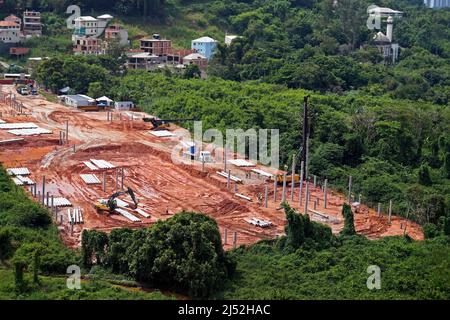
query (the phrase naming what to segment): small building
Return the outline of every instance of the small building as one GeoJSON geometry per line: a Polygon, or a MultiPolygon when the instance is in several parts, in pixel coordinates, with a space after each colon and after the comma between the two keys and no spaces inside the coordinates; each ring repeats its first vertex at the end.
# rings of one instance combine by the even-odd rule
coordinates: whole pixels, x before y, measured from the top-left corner
{"type": "Polygon", "coordinates": [[[42,34],[42,28],[41,16],[40,12],[34,11],[28,11],[28,10],[23,13],[23,31],[24,35],[39,36],[43,35],[42,34]]]}
{"type": "Polygon", "coordinates": [[[184,63],[183,62],[184,57],[185,57],[195,52],[192,50],[175,50],[171,49],[167,55],[167,57],[166,62],[169,63],[176,65],[184,63]]]}
{"type": "Polygon", "coordinates": [[[73,51],[75,55],[85,55],[92,54],[97,55],[104,54],[105,52],[102,40],[94,37],[84,36],[76,36],[75,39],[74,44],[73,51]]]}
{"type": "Polygon", "coordinates": [[[376,34],[374,38],[374,43],[382,55],[386,63],[390,63],[394,64],[398,60],[399,52],[399,45],[393,42],[393,28],[394,20],[392,16],[389,16],[387,20],[387,28],[386,35],[381,31],[376,34]]]}
{"type": "Polygon", "coordinates": [[[199,53],[206,57],[208,60],[211,59],[217,46],[218,42],[212,38],[208,37],[202,37],[192,41],[191,49],[198,53],[199,53]]]}
{"type": "Polygon", "coordinates": [[[114,108],[119,111],[128,111],[134,109],[135,106],[133,102],[129,101],[119,101],[114,103],[114,108]]]}
{"type": "Polygon", "coordinates": [[[169,54],[172,49],[172,44],[171,40],[163,39],[161,39],[159,34],[154,34],[152,38],[144,38],[140,40],[140,49],[144,51],[161,57],[166,56],[169,54]]]}
{"type": "Polygon", "coordinates": [[[29,53],[30,52],[30,48],[18,47],[11,47],[10,50],[10,54],[12,57],[16,57],[18,58],[23,57],[29,53]]]}
{"type": "Polygon", "coordinates": [[[105,40],[118,40],[120,45],[125,46],[129,44],[128,35],[128,31],[118,24],[113,24],[109,26],[108,26],[105,31],[105,40]]]}
{"type": "Polygon", "coordinates": [[[102,108],[106,108],[111,107],[114,105],[114,101],[109,98],[105,96],[96,99],[98,107],[102,108]]]}
{"type": "Polygon", "coordinates": [[[162,57],[152,54],[148,52],[143,52],[139,53],[133,54],[127,57],[127,61],[126,66],[129,69],[133,69],[150,70],[154,69],[156,65],[162,62],[162,57]]]}
{"type": "Polygon", "coordinates": [[[97,101],[94,99],[85,95],[78,94],[80,95],[65,95],[60,97],[61,101],[66,105],[72,107],[86,111],[96,111],[98,110],[97,101]]]}
{"type": "Polygon", "coordinates": [[[231,45],[231,43],[236,39],[240,37],[236,35],[226,35],[225,38],[225,43],[227,46],[231,45]]]}
{"type": "Polygon", "coordinates": [[[0,42],[6,44],[16,44],[20,42],[21,42],[20,27],[20,25],[14,22],[10,21],[0,21],[0,42]]]}
{"type": "Polygon", "coordinates": [[[189,55],[184,57],[183,60],[183,65],[187,66],[193,64],[198,66],[202,70],[206,68],[208,64],[208,60],[206,57],[199,53],[193,53],[189,55]]]}
{"type": "Polygon", "coordinates": [[[424,3],[427,7],[432,8],[438,9],[448,7],[450,7],[450,0],[424,0],[424,3]]]}
{"type": "Polygon", "coordinates": [[[4,19],[4,21],[11,22],[13,22],[19,25],[19,29],[21,29],[22,25],[22,20],[18,17],[12,14],[10,15],[4,19]]]}

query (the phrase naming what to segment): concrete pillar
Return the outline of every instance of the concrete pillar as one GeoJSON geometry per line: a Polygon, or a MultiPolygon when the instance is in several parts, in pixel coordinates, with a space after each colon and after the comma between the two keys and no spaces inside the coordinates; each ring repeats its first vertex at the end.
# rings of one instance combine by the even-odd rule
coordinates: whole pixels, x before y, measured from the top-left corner
{"type": "Polygon", "coordinates": [[[282,198],[282,202],[285,202],[286,200],[286,193],[287,175],[286,172],[283,176],[283,181],[282,198]]]}
{"type": "Polygon", "coordinates": [[[118,168],[116,168],[116,179],[115,180],[116,186],[115,190],[116,188],[116,192],[118,192],[119,183],[118,180],[118,168]]]}
{"type": "Polygon", "coordinates": [[[302,204],[302,195],[303,189],[304,171],[304,163],[302,160],[301,164],[300,177],[299,196],[299,206],[303,205],[302,204]]]}
{"type": "Polygon", "coordinates": [[[225,147],[223,151],[224,155],[224,171],[227,172],[227,148],[225,147]]]}
{"type": "Polygon", "coordinates": [[[392,200],[390,200],[389,205],[388,220],[389,223],[391,223],[392,209],[392,200]]]}
{"type": "Polygon", "coordinates": [[[306,183],[306,189],[305,200],[305,204],[304,208],[305,206],[304,214],[307,215],[308,213],[309,191],[309,181],[307,178],[306,183]]]}
{"type": "Polygon", "coordinates": [[[226,227],[224,230],[224,244],[227,245],[228,235],[228,230],[226,227]]]}
{"type": "Polygon", "coordinates": [[[276,175],[274,175],[274,202],[276,202],[277,196],[277,184],[278,176],[276,175]]]}
{"type": "Polygon", "coordinates": [[[294,201],[295,183],[295,172],[296,172],[295,168],[296,166],[295,157],[294,155],[292,163],[291,178],[291,201],[294,201]]]}
{"type": "Polygon", "coordinates": [[[378,217],[381,217],[381,203],[378,203],[377,211],[378,217]]]}
{"type": "Polygon", "coordinates": [[[41,203],[41,191],[38,191],[38,195],[37,200],[38,198],[38,203],[41,203]]]}
{"type": "Polygon", "coordinates": [[[268,185],[265,185],[265,201],[264,199],[265,204],[264,204],[266,209],[267,207],[268,209],[268,185]]]}
{"type": "Polygon", "coordinates": [[[204,172],[205,166],[205,160],[203,156],[202,158],[202,172],[204,172]]]}
{"type": "Polygon", "coordinates": [[[236,249],[237,245],[237,232],[234,232],[233,237],[233,249],[236,249]]]}
{"type": "Polygon", "coordinates": [[[68,145],[69,141],[69,121],[66,121],[66,142],[68,145]]]}
{"type": "MultiPolygon", "coordinates": [[[[54,197],[52,194],[51,199],[51,209],[52,215],[55,211],[54,202],[54,197]]],[[[56,216],[55,217],[56,219],[56,216]]]]}
{"type": "Polygon", "coordinates": [[[329,180],[325,179],[324,186],[324,207],[326,210],[327,206],[327,189],[328,181],[329,180]]]}
{"type": "Polygon", "coordinates": [[[121,171],[121,190],[124,190],[124,169],[122,166],[121,171]]]}
{"type": "Polygon", "coordinates": [[[227,175],[227,189],[230,189],[231,185],[231,170],[228,170],[227,175]]]}
{"type": "Polygon", "coordinates": [[[313,208],[315,209],[313,210],[317,210],[318,199],[317,198],[314,202],[313,208]]]}
{"type": "Polygon", "coordinates": [[[42,203],[44,206],[45,191],[45,176],[43,176],[42,181],[42,203]]]}
{"type": "Polygon", "coordinates": [[[358,201],[361,205],[362,203],[362,194],[359,194],[358,201]]]}
{"type": "Polygon", "coordinates": [[[352,186],[352,176],[349,177],[348,193],[348,204],[351,204],[351,200],[352,186]]]}
{"type": "Polygon", "coordinates": [[[317,184],[317,177],[315,174],[313,177],[314,190],[316,188],[317,184]]]}
{"type": "Polygon", "coordinates": [[[45,203],[47,208],[51,207],[50,206],[50,194],[51,193],[47,192],[46,197],[46,203],[45,203]]]}
{"type": "Polygon", "coordinates": [[[73,153],[76,153],[76,145],[73,145],[73,153]]]}

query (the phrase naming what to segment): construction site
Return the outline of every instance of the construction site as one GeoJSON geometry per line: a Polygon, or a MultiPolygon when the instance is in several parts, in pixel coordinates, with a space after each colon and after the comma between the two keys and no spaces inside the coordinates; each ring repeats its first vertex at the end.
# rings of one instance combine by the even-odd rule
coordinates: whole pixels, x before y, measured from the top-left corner
{"type": "MultiPolygon", "coordinates": [[[[86,112],[48,101],[40,96],[20,96],[13,93],[15,87],[3,85],[0,94],[0,161],[17,184],[25,189],[36,201],[48,207],[66,245],[75,249],[81,242],[81,234],[84,229],[94,229],[108,232],[116,228],[141,228],[150,226],[160,220],[165,220],[182,211],[191,211],[205,214],[216,220],[226,249],[284,235],[286,220],[280,203],[284,200],[301,213],[306,212],[312,220],[329,225],[337,235],[343,227],[342,207],[348,200],[347,196],[328,189],[325,181],[312,179],[308,183],[295,181],[293,185],[284,171],[279,171],[246,161],[238,155],[230,154],[221,159],[212,159],[211,163],[180,154],[176,164],[173,160],[173,150],[188,135],[187,131],[172,123],[164,125],[164,130],[158,130],[153,122],[144,121],[152,116],[142,112],[120,111],[86,112]],[[279,178],[284,176],[284,181],[278,183],[279,178]]],[[[359,201],[354,211],[356,231],[370,239],[407,234],[414,239],[423,239],[423,232],[419,225],[404,218],[368,208],[359,201]]],[[[199,140],[194,142],[203,149],[209,149],[207,145],[199,140]]]]}

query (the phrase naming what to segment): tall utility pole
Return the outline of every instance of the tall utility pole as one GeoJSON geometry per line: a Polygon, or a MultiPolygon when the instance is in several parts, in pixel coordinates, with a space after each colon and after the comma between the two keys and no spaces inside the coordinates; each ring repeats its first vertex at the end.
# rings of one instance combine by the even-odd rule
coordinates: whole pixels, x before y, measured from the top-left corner
{"type": "MultiPolygon", "coordinates": [[[[310,126],[309,117],[308,102],[309,96],[304,96],[303,121],[302,142],[301,162],[302,161],[305,167],[307,165],[308,151],[308,146],[307,146],[310,133],[310,126]]],[[[305,174],[304,178],[306,181],[306,175],[307,173],[305,169],[303,172],[304,176],[305,174]]]]}

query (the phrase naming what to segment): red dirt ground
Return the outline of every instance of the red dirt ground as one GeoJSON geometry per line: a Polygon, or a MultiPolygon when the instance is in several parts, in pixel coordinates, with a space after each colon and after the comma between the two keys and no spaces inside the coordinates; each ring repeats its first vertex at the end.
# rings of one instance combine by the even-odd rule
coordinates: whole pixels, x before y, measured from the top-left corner
{"type": "MultiPolygon", "coordinates": [[[[59,228],[66,245],[73,247],[79,246],[82,228],[109,231],[115,228],[126,227],[137,228],[150,225],[161,219],[165,219],[182,210],[201,212],[214,218],[217,222],[223,237],[224,229],[228,228],[228,242],[224,246],[229,249],[232,243],[232,233],[237,231],[237,245],[248,244],[264,239],[270,239],[283,234],[285,223],[284,212],[279,209],[282,188],[278,187],[278,200],[273,202],[273,185],[269,184],[269,208],[262,208],[257,202],[257,193],[263,193],[265,182],[254,177],[247,178],[245,170],[229,165],[233,175],[243,178],[244,183],[237,186],[238,192],[252,198],[252,203],[236,197],[233,191],[226,188],[226,180],[216,174],[220,167],[207,165],[204,173],[200,165],[178,158],[184,164],[174,164],[171,158],[171,151],[181,138],[157,138],[149,134],[150,125],[136,119],[148,115],[134,112],[134,121],[126,120],[120,121],[120,113],[114,112],[114,121],[108,123],[106,112],[95,112],[87,113],[43,100],[39,97],[27,97],[17,96],[17,100],[25,104],[27,115],[16,116],[8,103],[0,103],[1,119],[10,122],[34,122],[43,128],[52,130],[53,134],[36,137],[25,137],[24,141],[0,145],[0,161],[7,167],[28,167],[32,173],[31,178],[38,182],[38,188],[44,175],[47,182],[46,189],[56,196],[66,197],[77,207],[84,209],[84,224],[75,226],[74,235],[70,236],[70,229],[66,219],[59,228]],[[103,193],[101,185],[87,186],[79,176],[83,173],[93,173],[82,163],[92,158],[106,160],[119,167],[123,167],[125,172],[124,185],[136,191],[140,208],[151,215],[151,219],[143,219],[143,223],[132,223],[119,215],[99,215],[92,205],[99,199],[108,197],[115,192],[115,169],[107,170],[107,191],[103,193]],[[243,221],[254,217],[270,221],[275,225],[266,229],[255,227],[243,221]],[[59,131],[65,130],[65,121],[69,121],[69,145],[58,146],[59,131]],[[76,153],[72,151],[76,144],[76,153]]],[[[355,215],[356,230],[372,239],[394,235],[402,235],[406,225],[408,234],[415,239],[424,239],[420,225],[399,217],[393,217],[390,225],[386,216],[378,217],[375,211],[366,209],[367,213],[355,215]]],[[[344,227],[341,213],[344,197],[335,193],[330,195],[328,209],[323,209],[323,201],[319,201],[318,211],[339,219],[339,224],[329,224],[336,234],[344,227]]],[[[293,207],[304,211],[303,207],[298,206],[298,187],[292,203],[289,186],[287,199],[293,207]]],[[[321,189],[313,190],[308,208],[312,208],[315,197],[324,198],[321,189]]],[[[0,130],[0,140],[17,138],[4,130],[0,130]]],[[[3,85],[4,93],[13,89],[3,85]]],[[[103,173],[94,172],[100,180],[103,173]]],[[[268,172],[272,170],[260,167],[268,172]]],[[[123,119],[128,115],[124,112],[123,119]]],[[[180,128],[173,126],[179,132],[180,128]]]]}

